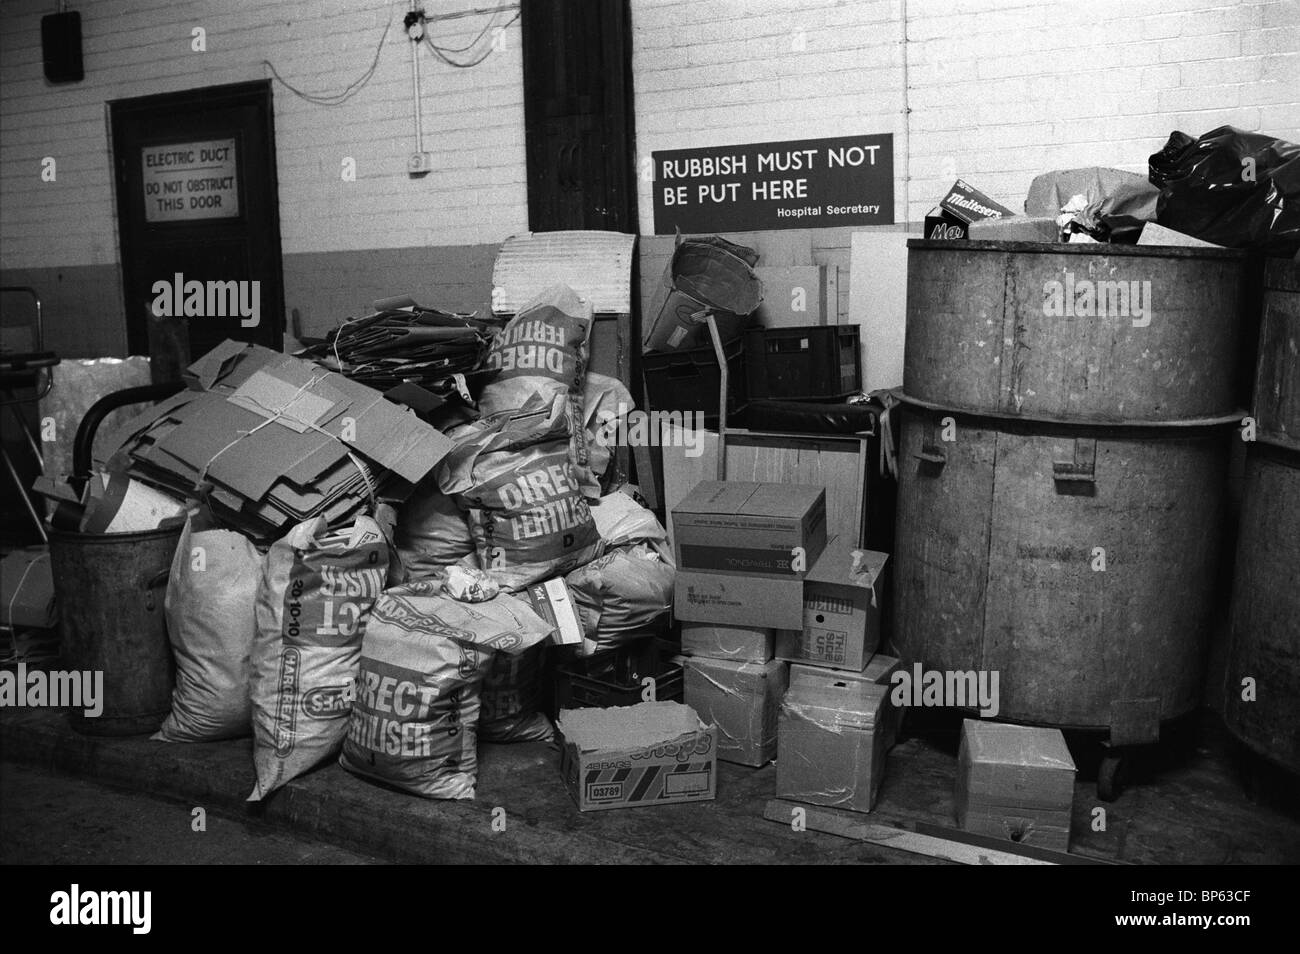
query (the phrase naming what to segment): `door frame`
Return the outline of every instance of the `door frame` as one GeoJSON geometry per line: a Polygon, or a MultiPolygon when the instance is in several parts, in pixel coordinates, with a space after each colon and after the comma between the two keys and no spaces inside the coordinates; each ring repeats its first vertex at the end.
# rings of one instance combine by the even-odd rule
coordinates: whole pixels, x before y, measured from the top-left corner
{"type": "MultiPolygon", "coordinates": [[[[624,178],[618,199],[625,214],[624,234],[639,234],[639,199],[634,89],[632,12],[630,0],[589,0],[593,9],[616,10],[620,28],[616,36],[611,30],[604,39],[617,39],[620,55],[618,84],[621,88],[622,98],[617,125],[605,131],[619,141],[609,141],[608,146],[624,151],[624,178]]],[[[525,155],[525,173],[529,230],[534,232],[555,230],[555,226],[541,221],[544,211],[539,200],[532,163],[537,147],[530,134],[542,123],[535,113],[537,102],[529,93],[529,77],[537,62],[549,62],[552,51],[536,47],[536,8],[523,3],[521,7],[521,24],[522,64],[524,91],[525,155]]],[[[558,5],[565,0],[550,0],[558,5]]]]}
{"type": "Polygon", "coordinates": [[[269,166],[269,189],[275,200],[269,203],[271,234],[268,238],[273,252],[276,275],[275,300],[270,302],[274,348],[282,349],[286,321],[283,258],[279,210],[278,169],[272,88],[271,80],[265,79],[111,100],[106,103],[111,177],[114,199],[123,313],[128,354],[149,354],[147,328],[133,327],[127,293],[131,285],[128,263],[129,253],[125,224],[130,214],[130,198],[127,194],[125,164],[131,157],[118,155],[119,126],[136,115],[163,108],[184,109],[192,112],[236,106],[260,106],[265,119],[265,129],[269,166]]]}

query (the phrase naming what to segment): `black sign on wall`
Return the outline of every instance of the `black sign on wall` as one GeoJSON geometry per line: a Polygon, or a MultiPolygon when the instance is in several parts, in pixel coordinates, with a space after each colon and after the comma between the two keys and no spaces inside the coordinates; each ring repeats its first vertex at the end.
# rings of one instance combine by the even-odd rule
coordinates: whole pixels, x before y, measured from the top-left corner
{"type": "Polygon", "coordinates": [[[719,232],[894,224],[893,135],[880,134],[654,152],[653,206],[655,234],[719,232]]]}

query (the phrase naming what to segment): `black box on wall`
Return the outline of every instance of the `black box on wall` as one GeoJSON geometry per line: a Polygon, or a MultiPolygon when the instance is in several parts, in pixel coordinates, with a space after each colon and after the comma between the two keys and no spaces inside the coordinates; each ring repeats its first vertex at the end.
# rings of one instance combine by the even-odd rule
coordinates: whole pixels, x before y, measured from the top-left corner
{"type": "Polygon", "coordinates": [[[41,21],[41,36],[45,77],[52,83],[79,82],[84,78],[80,14],[76,12],[66,12],[44,16],[41,21]]]}

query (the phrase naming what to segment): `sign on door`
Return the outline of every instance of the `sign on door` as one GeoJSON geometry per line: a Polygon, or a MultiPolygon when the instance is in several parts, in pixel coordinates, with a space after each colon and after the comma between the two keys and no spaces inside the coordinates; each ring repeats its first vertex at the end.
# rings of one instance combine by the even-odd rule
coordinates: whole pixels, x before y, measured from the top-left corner
{"type": "Polygon", "coordinates": [[[149,146],[142,148],[143,179],[146,222],[156,222],[235,217],[239,215],[239,203],[236,155],[236,141],[231,139],[149,146]]]}

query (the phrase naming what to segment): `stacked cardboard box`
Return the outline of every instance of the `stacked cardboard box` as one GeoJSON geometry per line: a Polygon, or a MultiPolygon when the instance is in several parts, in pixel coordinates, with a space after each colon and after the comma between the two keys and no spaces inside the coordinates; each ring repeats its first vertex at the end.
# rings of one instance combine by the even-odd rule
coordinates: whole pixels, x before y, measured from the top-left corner
{"type": "Polygon", "coordinates": [[[777,796],[799,801],[865,812],[872,810],[883,777],[887,754],[896,741],[902,712],[890,701],[891,677],[901,666],[898,659],[876,654],[861,673],[801,664],[792,664],[788,689],[780,710],[778,729],[777,796]]]}
{"type": "Polygon", "coordinates": [[[777,711],[787,685],[788,665],[773,659],[774,625],[792,626],[801,618],[804,576],[826,548],[825,489],[820,487],[747,482],[703,481],[673,509],[674,543],[678,569],[675,604],[682,628],[686,700],[706,722],[718,727],[719,759],[761,767],[777,755],[777,711]]]}
{"type": "Polygon", "coordinates": [[[816,792],[820,783],[787,768],[795,763],[820,761],[821,755],[800,747],[822,745],[819,729],[840,737],[844,728],[861,731],[846,738],[854,747],[841,762],[868,804],[873,796],[872,771],[883,764],[883,754],[873,762],[857,756],[879,745],[885,752],[897,736],[897,713],[885,697],[897,660],[873,657],[880,637],[880,612],[887,555],[854,548],[849,540],[825,539],[825,488],[801,485],[703,481],[672,511],[678,572],[675,604],[686,658],[686,701],[719,728],[719,758],[762,766],[782,749],[789,734],[794,754],[777,762],[791,792],[816,792]],[[783,698],[789,700],[814,731],[795,731],[793,719],[778,715],[783,698]],[[785,663],[798,663],[787,676],[785,663]]]}

